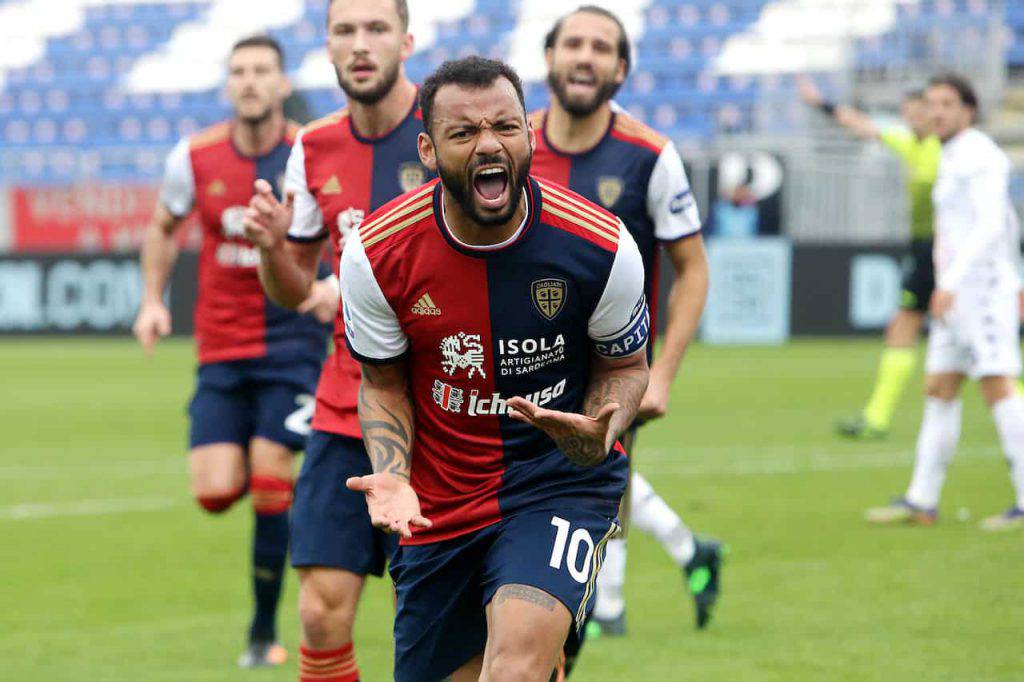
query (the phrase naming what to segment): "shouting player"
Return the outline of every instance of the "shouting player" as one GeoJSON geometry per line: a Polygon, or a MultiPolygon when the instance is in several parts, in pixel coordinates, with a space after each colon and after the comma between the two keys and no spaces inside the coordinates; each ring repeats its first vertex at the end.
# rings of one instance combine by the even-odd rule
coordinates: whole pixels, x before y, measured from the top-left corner
{"type": "MultiPolygon", "coordinates": [[[[663,245],[676,272],[668,300],[665,340],[652,366],[649,385],[638,410],[637,420],[623,440],[633,464],[636,429],[640,422],[661,418],[667,413],[671,387],[686,349],[697,328],[708,290],[708,268],[700,228],[700,219],[680,157],[670,141],[612,105],[611,99],[629,73],[631,51],[628,37],[616,15],[596,6],[584,6],[558,20],[545,40],[550,107],[531,116],[537,137],[532,173],[562,184],[619,216],[638,245],[645,267],[645,290],[653,319],[657,313],[659,247],[663,245]]],[[[698,627],[706,625],[717,594],[721,548],[718,542],[696,540],[688,528],[639,473],[633,471],[621,518],[656,537],[687,577],[696,602],[698,627]]],[[[611,636],[625,634],[625,606],[622,591],[625,580],[626,538],[609,540],[605,563],[598,580],[598,589],[591,627],[611,636]]]]}
{"type": "Polygon", "coordinates": [[[249,631],[249,647],[238,663],[244,667],[281,664],[287,655],[276,641],[276,615],[288,545],[288,512],[292,499],[292,452],[303,449],[313,393],[325,353],[337,283],[318,282],[295,313],[278,307],[265,298],[256,272],[260,254],[245,240],[243,218],[256,177],[275,187],[282,177],[297,126],[284,120],[282,105],[290,90],[279,45],[269,37],[254,37],[235,43],[228,62],[227,92],[235,110],[234,120],[214,126],[178,144],[168,156],[163,189],[143,246],[141,258],[145,294],[133,331],[148,354],[159,337],[170,333],[170,315],[161,298],[177,255],[173,234],[195,206],[203,226],[194,332],[199,355],[198,385],[190,405],[190,469],[192,490],[200,505],[211,514],[223,513],[248,490],[256,514],[252,556],[252,578],[256,609],[249,631]],[[319,320],[304,312],[315,311],[319,320]]]}
{"type": "MultiPolygon", "coordinates": [[[[290,308],[304,300],[329,236],[337,264],[343,241],[373,209],[429,179],[417,153],[417,134],[422,130],[415,85],[406,78],[403,64],[413,51],[406,0],[333,0],[328,9],[328,48],[340,85],[348,98],[348,107],[302,129],[289,159],[287,178],[288,198],[282,206],[261,182],[246,224],[251,238],[260,246],[262,282],[271,298],[290,308]]],[[[381,575],[396,542],[371,526],[363,496],[345,488],[346,478],[371,473],[356,414],[360,371],[342,341],[344,330],[339,318],[335,332],[335,350],[326,363],[318,387],[312,433],[294,495],[292,562],[300,575],[300,613],[303,635],[299,679],[320,682],[349,682],[359,677],[351,635],[356,609],[366,574],[381,575]]]]}
{"type": "Polygon", "coordinates": [[[932,255],[934,235],[932,193],[941,154],[941,141],[931,131],[922,91],[913,91],[904,97],[901,107],[901,115],[908,129],[897,126],[879,128],[868,115],[849,106],[832,104],[825,99],[809,78],[799,80],[800,93],[807,103],[817,107],[859,138],[880,141],[899,157],[903,165],[910,213],[911,245],[899,310],[886,328],[885,345],[873,390],[867,403],[860,414],[839,420],[836,425],[837,434],[851,438],[874,439],[887,437],[898,400],[913,373],[916,360],[916,348],[935,283],[932,255]]]}
{"type": "Polygon", "coordinates": [[[608,538],[617,532],[616,514],[627,479],[627,463],[616,439],[633,420],[648,380],[646,348],[650,322],[643,294],[643,264],[634,240],[616,217],[566,189],[529,176],[533,145],[518,75],[504,63],[473,56],[445,64],[425,82],[421,95],[424,130],[419,141],[421,159],[441,180],[398,198],[367,219],[346,245],[341,266],[346,339],[363,372],[358,413],[375,474],[351,479],[348,486],[365,492],[373,523],[402,537],[390,569],[397,589],[395,678],[398,682],[452,680],[548,680],[570,627],[583,625],[608,538]]]}
{"type": "Polygon", "coordinates": [[[1016,392],[1015,380],[1021,373],[1018,316],[1020,229],[1008,194],[1010,161],[989,137],[972,126],[977,114],[977,98],[969,82],[956,75],[940,75],[931,80],[925,94],[933,129],[944,145],[934,192],[937,234],[935,256],[937,283],[929,308],[935,324],[928,342],[925,412],[917,444],[917,457],[912,480],[904,497],[889,506],[868,510],[868,520],[880,523],[907,522],[931,525],[937,518],[936,510],[947,467],[958,445],[961,423],[960,387],[966,377],[977,380],[986,403],[990,406],[1010,471],[1015,494],[1014,504],[1003,514],[984,519],[981,527],[987,530],[1024,529],[1024,397],[1016,392]]]}

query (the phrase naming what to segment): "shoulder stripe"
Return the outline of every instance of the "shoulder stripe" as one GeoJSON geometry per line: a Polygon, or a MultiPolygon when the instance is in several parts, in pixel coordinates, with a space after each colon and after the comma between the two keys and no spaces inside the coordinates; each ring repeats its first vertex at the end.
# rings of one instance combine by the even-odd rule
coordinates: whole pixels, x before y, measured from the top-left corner
{"type": "Polygon", "coordinates": [[[650,145],[660,150],[666,146],[669,141],[669,138],[659,133],[646,125],[627,115],[623,114],[618,114],[616,118],[614,129],[619,132],[627,136],[635,138],[650,145]]]}
{"type": "Polygon", "coordinates": [[[201,131],[191,138],[189,144],[190,149],[194,150],[224,141],[230,136],[231,124],[225,121],[211,126],[201,131]]]}
{"type": "Polygon", "coordinates": [[[432,203],[434,186],[430,185],[417,191],[399,204],[360,226],[359,231],[361,236],[364,240],[380,228],[385,226],[394,220],[399,219],[405,215],[420,208],[428,203],[432,203]]]}
{"type": "Polygon", "coordinates": [[[545,200],[559,202],[566,208],[574,210],[584,218],[588,219],[617,234],[618,229],[618,223],[614,216],[604,214],[594,207],[590,206],[551,185],[541,184],[542,196],[545,200]]]}
{"type": "Polygon", "coordinates": [[[548,204],[543,210],[574,224],[599,236],[605,240],[617,245],[618,241],[618,235],[612,235],[602,229],[597,227],[592,223],[586,221],[580,218],[578,214],[573,214],[562,210],[548,204]]]}
{"type": "Polygon", "coordinates": [[[611,227],[606,223],[601,223],[591,220],[587,217],[582,215],[575,207],[551,195],[543,196],[543,200],[545,204],[544,208],[549,210],[556,215],[560,215],[567,213],[573,216],[575,220],[584,222],[596,232],[603,234],[610,240],[614,241],[618,240],[617,229],[611,227]]]}
{"type": "Polygon", "coordinates": [[[349,111],[347,107],[333,113],[308,123],[303,129],[303,133],[306,134],[327,126],[335,124],[348,117],[349,111]]]}
{"type": "Polygon", "coordinates": [[[368,248],[392,235],[420,222],[426,218],[433,215],[432,199],[427,208],[388,228],[363,241],[363,248],[368,248]]]}
{"type": "Polygon", "coordinates": [[[561,204],[565,208],[579,213],[581,217],[593,221],[598,225],[615,232],[618,228],[618,224],[614,217],[606,216],[596,212],[571,196],[557,191],[553,189],[543,188],[542,195],[546,200],[561,204]]]}

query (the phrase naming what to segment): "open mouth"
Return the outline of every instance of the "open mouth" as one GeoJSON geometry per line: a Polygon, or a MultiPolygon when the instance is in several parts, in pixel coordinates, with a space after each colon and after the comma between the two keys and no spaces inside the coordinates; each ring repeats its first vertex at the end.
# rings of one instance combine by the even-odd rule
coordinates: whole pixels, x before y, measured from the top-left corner
{"type": "Polygon", "coordinates": [[[508,201],[509,191],[509,173],[505,167],[497,166],[490,166],[475,171],[473,178],[473,187],[479,202],[483,207],[494,210],[502,209],[508,201]]]}
{"type": "Polygon", "coordinates": [[[376,70],[376,69],[372,64],[366,63],[357,63],[350,68],[350,73],[358,79],[363,79],[371,77],[376,70]]]}
{"type": "Polygon", "coordinates": [[[566,81],[568,88],[574,90],[585,90],[589,91],[594,89],[597,85],[597,79],[593,74],[582,72],[578,72],[570,75],[566,81]]]}

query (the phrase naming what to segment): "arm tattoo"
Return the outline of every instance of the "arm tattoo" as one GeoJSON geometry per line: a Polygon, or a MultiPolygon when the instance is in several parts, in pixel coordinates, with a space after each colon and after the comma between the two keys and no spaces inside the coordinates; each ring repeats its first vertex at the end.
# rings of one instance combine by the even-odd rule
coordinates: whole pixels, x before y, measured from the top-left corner
{"type": "Polygon", "coordinates": [[[610,426],[617,439],[627,429],[634,420],[648,383],[649,370],[644,357],[642,364],[626,367],[607,367],[596,366],[584,400],[583,413],[594,417],[604,405],[614,402],[619,404],[620,408],[612,418],[610,426]]]}
{"type": "Polygon", "coordinates": [[[601,463],[608,454],[604,449],[603,445],[572,432],[563,437],[555,438],[556,444],[569,460],[581,467],[591,467],[601,463]]]}
{"type": "Polygon", "coordinates": [[[363,438],[374,473],[389,473],[408,480],[410,476],[412,449],[412,433],[411,414],[399,414],[405,411],[390,409],[381,399],[381,393],[375,381],[378,377],[371,372],[364,370],[364,380],[360,387],[358,409],[363,438]]]}
{"type": "Polygon", "coordinates": [[[494,605],[499,605],[511,599],[519,600],[534,604],[541,607],[550,612],[555,610],[558,603],[556,599],[547,593],[535,587],[519,584],[509,584],[501,586],[493,599],[494,605]]]}

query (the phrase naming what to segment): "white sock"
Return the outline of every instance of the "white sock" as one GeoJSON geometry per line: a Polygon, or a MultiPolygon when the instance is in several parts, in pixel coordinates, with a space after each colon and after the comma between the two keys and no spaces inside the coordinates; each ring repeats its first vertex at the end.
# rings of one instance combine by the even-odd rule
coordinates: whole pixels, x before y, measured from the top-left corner
{"type": "Polygon", "coordinates": [[[907,501],[916,506],[926,509],[935,509],[938,504],[948,465],[954,454],[959,440],[961,425],[961,403],[958,399],[949,402],[930,397],[926,399],[924,414],[917,442],[917,455],[912,480],[906,495],[907,501]]]}
{"type": "Polygon", "coordinates": [[[1011,470],[1011,478],[1015,491],[1017,508],[1024,509],[1024,398],[1019,393],[995,403],[992,408],[992,412],[1000,438],[1005,455],[1009,462],[1011,470]]]}
{"type": "Polygon", "coordinates": [[[692,558],[695,552],[694,538],[690,530],[641,475],[634,472],[631,479],[630,524],[634,527],[655,537],[673,560],[681,567],[685,566],[692,558]]]}
{"type": "Polygon", "coordinates": [[[610,620],[617,618],[623,613],[625,606],[623,591],[625,580],[626,556],[626,540],[622,538],[610,539],[606,544],[604,560],[596,581],[597,591],[594,608],[594,615],[597,619],[610,620]]]}

